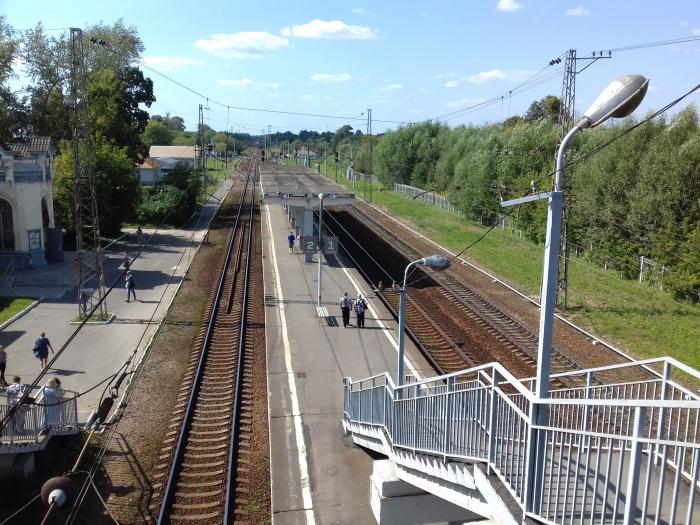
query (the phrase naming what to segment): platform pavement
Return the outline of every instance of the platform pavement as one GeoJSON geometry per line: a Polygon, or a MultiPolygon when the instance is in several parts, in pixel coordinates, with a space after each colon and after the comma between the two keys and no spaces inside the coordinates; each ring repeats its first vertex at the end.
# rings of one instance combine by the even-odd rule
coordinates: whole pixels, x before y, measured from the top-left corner
{"type": "MultiPolygon", "coordinates": [[[[126,292],[122,281],[107,296],[108,311],[117,317],[109,324],[84,326],[49,372],[48,376],[60,376],[63,388],[82,393],[117,371],[138,344],[138,361],[167,309],[192,258],[223,198],[235,182],[227,178],[217,189],[214,194],[184,229],[161,230],[151,237],[152,230],[144,229],[144,235],[148,241],[139,257],[134,260],[131,267],[136,278],[136,301],[126,302],[126,292]],[[153,323],[148,324],[153,315],[153,323]]],[[[39,361],[34,357],[32,350],[36,338],[44,330],[56,352],[65,343],[77,326],[69,323],[77,317],[75,274],[73,258],[67,253],[65,262],[26,272],[30,276],[17,274],[18,288],[24,283],[39,284],[31,288],[38,295],[47,290],[55,296],[57,288],[65,291],[59,298],[45,299],[24,315],[0,331],[0,343],[6,347],[8,355],[6,378],[18,374],[26,384],[31,382],[40,371],[39,361]]],[[[110,248],[104,261],[105,277],[108,286],[121,274],[125,248],[133,258],[138,251],[137,239],[132,232],[110,248]]],[[[78,399],[79,420],[84,421],[97,406],[104,387],[100,387],[78,399]]]]}
{"type": "MultiPolygon", "coordinates": [[[[280,525],[311,523],[328,524],[373,524],[369,493],[372,458],[344,436],[340,421],[343,409],[342,377],[349,376],[355,379],[395,370],[397,357],[397,324],[355,269],[323,264],[322,287],[322,303],[337,320],[337,327],[320,323],[316,313],[317,283],[317,262],[306,264],[302,253],[289,254],[286,239],[289,229],[283,208],[277,202],[262,206],[266,325],[271,453],[273,524],[280,525]],[[359,291],[369,302],[365,329],[356,328],[353,314],[351,328],[343,328],[338,301],[345,290],[354,298],[359,291]]],[[[429,366],[408,339],[406,373],[416,370],[419,375],[431,375],[429,366]]]]}

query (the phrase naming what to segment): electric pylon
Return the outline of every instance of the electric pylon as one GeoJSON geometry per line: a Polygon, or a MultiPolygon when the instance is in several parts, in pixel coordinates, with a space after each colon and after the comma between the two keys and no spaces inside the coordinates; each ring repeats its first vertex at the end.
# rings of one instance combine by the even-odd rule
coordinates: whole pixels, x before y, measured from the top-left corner
{"type": "Polygon", "coordinates": [[[70,51],[71,65],[70,88],[67,104],[70,110],[71,124],[73,163],[75,175],[74,190],[76,242],[76,268],[79,316],[83,320],[99,305],[95,313],[101,320],[108,317],[107,310],[106,295],[99,240],[99,225],[94,172],[94,153],[92,145],[88,114],[87,87],[86,72],[81,28],[70,28],[70,51]]]}
{"type": "MultiPolygon", "coordinates": [[[[558,266],[556,305],[566,312],[567,308],[568,288],[569,232],[569,218],[571,203],[571,183],[573,175],[573,167],[565,167],[562,175],[562,185],[564,192],[562,220],[561,227],[560,248],[558,266]]],[[[559,138],[560,142],[572,127],[574,122],[576,70],[576,50],[570,49],[566,53],[561,102],[559,114],[560,134],[559,138]]],[[[569,147],[564,160],[565,166],[569,163],[573,149],[569,147]]]]}

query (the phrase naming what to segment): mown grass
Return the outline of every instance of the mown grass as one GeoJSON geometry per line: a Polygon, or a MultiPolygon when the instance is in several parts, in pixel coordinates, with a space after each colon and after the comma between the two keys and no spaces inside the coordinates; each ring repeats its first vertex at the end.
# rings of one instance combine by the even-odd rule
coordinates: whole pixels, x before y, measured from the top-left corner
{"type": "MultiPolygon", "coordinates": [[[[568,317],[606,341],[639,358],[670,356],[700,370],[700,305],[676,301],[669,293],[634,281],[623,279],[615,272],[606,270],[586,260],[572,257],[569,267],[568,317]]],[[[495,229],[467,250],[462,257],[504,280],[534,299],[538,300],[541,281],[544,247],[519,239],[507,231],[495,229]]],[[[372,194],[374,204],[384,209],[389,215],[408,223],[433,240],[457,253],[480,238],[488,229],[449,212],[387,190],[380,191],[380,185],[374,183],[372,194]]],[[[356,182],[355,194],[359,197],[363,196],[364,182],[356,182]]],[[[352,183],[340,175],[337,181],[350,188],[352,183]]],[[[329,169],[331,180],[335,180],[333,169],[329,169]]]]}
{"type": "Polygon", "coordinates": [[[32,304],[36,300],[31,298],[12,298],[0,297],[0,324],[3,323],[13,317],[32,304]]]}

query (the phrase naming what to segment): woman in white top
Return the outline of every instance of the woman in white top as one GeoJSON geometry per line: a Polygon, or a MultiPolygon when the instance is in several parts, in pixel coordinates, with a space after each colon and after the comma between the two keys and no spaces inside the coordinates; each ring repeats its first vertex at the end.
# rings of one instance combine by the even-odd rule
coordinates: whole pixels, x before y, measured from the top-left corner
{"type": "Polygon", "coordinates": [[[52,427],[60,426],[62,421],[62,402],[63,392],[60,386],[60,378],[53,377],[48,380],[46,385],[38,392],[37,397],[43,407],[43,413],[41,427],[42,431],[46,431],[52,427]]]}

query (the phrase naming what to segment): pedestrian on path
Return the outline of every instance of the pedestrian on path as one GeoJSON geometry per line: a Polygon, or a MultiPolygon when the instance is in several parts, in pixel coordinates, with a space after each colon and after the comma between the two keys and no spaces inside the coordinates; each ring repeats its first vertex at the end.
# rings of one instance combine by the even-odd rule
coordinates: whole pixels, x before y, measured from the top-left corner
{"type": "Polygon", "coordinates": [[[4,348],[4,346],[0,345],[0,386],[7,387],[8,385],[5,378],[5,373],[7,361],[7,354],[4,348]]]}
{"type": "Polygon", "coordinates": [[[366,302],[360,293],[354,303],[354,307],[357,319],[357,324],[358,328],[365,328],[365,312],[368,307],[366,302]]]}
{"type": "Polygon", "coordinates": [[[140,226],[138,226],[136,232],[137,237],[137,241],[139,245],[143,245],[144,238],[143,237],[143,232],[140,226]]]}
{"type": "Polygon", "coordinates": [[[53,354],[54,350],[49,340],[45,335],[45,332],[42,332],[39,338],[36,339],[33,351],[36,358],[40,360],[40,366],[42,370],[47,366],[48,357],[49,353],[49,348],[53,354]]]}
{"type": "Polygon", "coordinates": [[[128,271],[130,267],[131,262],[128,252],[125,252],[124,254],[123,267],[128,271]]]}
{"type": "Polygon", "coordinates": [[[130,297],[133,296],[133,300],[136,301],[135,292],[135,278],[131,271],[127,271],[125,279],[125,287],[127,291],[127,298],[126,303],[130,302],[130,297]]]}
{"type": "Polygon", "coordinates": [[[343,322],[343,326],[346,327],[350,324],[350,310],[353,303],[351,297],[350,299],[346,291],[343,296],[340,300],[340,305],[342,316],[343,322]]]}
{"type": "Polygon", "coordinates": [[[294,243],[296,238],[293,232],[291,230],[287,238],[288,242],[289,249],[289,253],[292,254],[294,253],[294,243]]]}
{"type": "MultiPolygon", "coordinates": [[[[20,376],[13,376],[13,384],[8,387],[6,391],[10,409],[18,405],[26,390],[26,385],[22,384],[20,376]]],[[[11,419],[13,433],[20,433],[23,431],[24,423],[24,411],[21,407],[17,407],[11,419]]]]}

